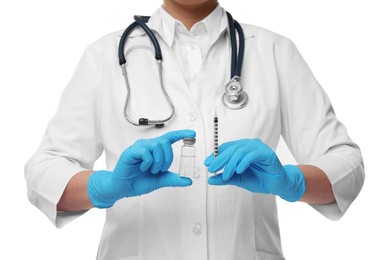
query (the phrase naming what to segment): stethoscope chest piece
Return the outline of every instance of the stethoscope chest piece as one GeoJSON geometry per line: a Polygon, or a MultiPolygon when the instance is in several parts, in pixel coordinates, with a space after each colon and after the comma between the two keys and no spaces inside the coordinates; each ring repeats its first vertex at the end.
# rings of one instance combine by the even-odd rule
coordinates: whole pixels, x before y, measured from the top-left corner
{"type": "Polygon", "coordinates": [[[226,85],[225,88],[225,92],[222,98],[222,100],[225,106],[230,109],[237,110],[235,109],[240,109],[246,106],[248,102],[248,96],[246,92],[244,91],[240,81],[240,78],[236,76],[237,77],[233,77],[226,85]]]}

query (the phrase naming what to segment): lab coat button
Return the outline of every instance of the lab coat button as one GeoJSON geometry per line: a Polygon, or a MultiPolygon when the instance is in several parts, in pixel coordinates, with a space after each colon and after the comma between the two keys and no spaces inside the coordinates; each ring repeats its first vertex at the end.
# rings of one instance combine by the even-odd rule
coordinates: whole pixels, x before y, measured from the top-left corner
{"type": "Polygon", "coordinates": [[[197,118],[197,116],[195,112],[190,112],[192,113],[189,113],[188,117],[190,121],[195,121],[197,118]]]}
{"type": "Polygon", "coordinates": [[[198,167],[196,167],[194,168],[193,177],[197,179],[198,178],[200,177],[200,171],[198,167]]]}
{"type": "Polygon", "coordinates": [[[193,233],[196,235],[200,235],[202,232],[202,228],[201,224],[197,223],[196,222],[193,226],[193,233]]]}

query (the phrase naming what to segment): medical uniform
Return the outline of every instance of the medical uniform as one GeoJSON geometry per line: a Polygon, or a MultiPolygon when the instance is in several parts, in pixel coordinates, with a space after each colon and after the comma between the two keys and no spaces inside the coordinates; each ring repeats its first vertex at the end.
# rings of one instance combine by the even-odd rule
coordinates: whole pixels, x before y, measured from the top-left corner
{"type": "MultiPolygon", "coordinates": [[[[193,185],[186,188],[164,188],[142,196],[121,199],[108,210],[97,258],[113,260],[191,259],[230,260],[284,260],[281,246],[275,196],[253,193],[237,187],[208,185],[207,180],[210,175],[203,164],[205,157],[213,152],[213,115],[216,107],[219,117],[219,143],[245,138],[259,138],[273,149],[277,147],[280,136],[285,140],[299,164],[310,164],[321,168],[330,179],[337,203],[313,207],[330,219],[339,219],[361,190],[364,178],[363,164],[359,148],[348,136],[345,128],[336,118],[329,100],[294,45],[289,39],[258,27],[243,24],[246,48],[242,73],[242,83],[249,97],[249,103],[243,109],[231,110],[223,106],[222,98],[230,73],[230,43],[225,12],[219,5],[208,17],[194,26],[190,32],[186,31],[181,23],[172,18],[162,7],[154,13],[148,24],[155,33],[162,49],[164,84],[176,109],[174,117],[162,128],[133,126],[126,121],[122,111],[126,96],[126,87],[117,58],[117,52],[121,31],[107,35],[88,47],[63,95],[59,108],[49,125],[41,146],[25,167],[29,199],[48,216],[56,226],[61,227],[81,214],[57,212],[56,206],[68,182],[74,174],[93,167],[94,162],[104,151],[107,159],[107,169],[112,170],[123,150],[139,139],[156,137],[172,130],[191,129],[196,130],[196,167],[192,177],[193,185]]],[[[171,109],[160,88],[150,40],[141,29],[135,29],[126,43],[126,50],[136,46],[127,56],[131,92],[128,113],[135,121],[142,117],[160,119],[168,117],[171,109]]],[[[175,157],[170,170],[178,173],[181,142],[173,144],[175,157]]]]}

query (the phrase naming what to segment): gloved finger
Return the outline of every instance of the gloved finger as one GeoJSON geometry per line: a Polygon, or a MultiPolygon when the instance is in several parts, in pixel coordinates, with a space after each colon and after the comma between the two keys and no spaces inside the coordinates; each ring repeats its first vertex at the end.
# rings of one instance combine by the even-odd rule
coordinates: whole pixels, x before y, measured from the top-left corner
{"type": "Polygon", "coordinates": [[[221,174],[220,174],[213,176],[209,177],[208,182],[211,185],[224,185],[225,181],[223,181],[221,174]]]}
{"type": "Polygon", "coordinates": [[[176,142],[182,139],[187,138],[193,138],[196,136],[196,132],[192,130],[175,130],[177,131],[172,131],[165,134],[160,137],[161,138],[167,138],[171,144],[176,142]]]}
{"type": "Polygon", "coordinates": [[[143,160],[142,156],[144,155],[145,151],[146,148],[142,145],[143,140],[139,140],[133,144],[123,151],[119,159],[119,161],[121,161],[127,164],[132,165],[133,165],[140,162],[142,160],[143,160]]]}
{"type": "Polygon", "coordinates": [[[208,168],[208,171],[212,173],[212,172],[216,172],[224,168],[228,161],[229,161],[230,157],[227,153],[226,155],[219,155],[216,157],[214,159],[208,168]]]}
{"type": "Polygon", "coordinates": [[[208,182],[210,185],[222,186],[220,185],[234,185],[239,187],[243,187],[241,185],[241,176],[243,175],[235,175],[227,181],[224,181],[221,175],[217,175],[215,176],[209,177],[208,182]]]}
{"type": "Polygon", "coordinates": [[[192,181],[190,178],[182,177],[181,177],[177,174],[168,171],[155,176],[155,185],[156,189],[158,189],[164,187],[183,187],[192,185],[192,181]]]}
{"type": "Polygon", "coordinates": [[[258,139],[254,141],[258,142],[257,143],[257,158],[256,162],[265,165],[269,165],[273,163],[276,156],[275,152],[267,145],[260,140],[258,139]]]}
{"type": "Polygon", "coordinates": [[[208,183],[212,185],[218,185],[216,186],[227,185],[231,185],[236,186],[242,188],[251,192],[263,193],[265,192],[260,192],[257,187],[258,183],[253,179],[245,177],[245,174],[240,175],[236,175],[231,176],[233,177],[227,181],[224,181],[220,175],[214,176],[209,178],[208,183]]]}
{"type": "Polygon", "coordinates": [[[262,148],[252,152],[247,155],[241,162],[239,166],[237,166],[237,172],[240,173],[244,172],[251,164],[259,170],[259,171],[270,174],[278,174],[283,171],[283,167],[280,162],[275,152],[267,146],[263,146],[262,148]]]}
{"type": "Polygon", "coordinates": [[[121,155],[115,168],[115,171],[117,171],[117,174],[122,178],[127,178],[129,174],[128,169],[132,168],[135,165],[141,163],[140,165],[140,169],[141,171],[145,171],[152,165],[153,159],[152,155],[149,151],[149,150],[144,147],[140,146],[134,147],[135,146],[131,146],[125,150],[121,155]]]}
{"type": "Polygon", "coordinates": [[[140,167],[140,170],[143,172],[147,171],[152,165],[153,163],[153,157],[149,150],[145,149],[141,156],[142,160],[140,167]]]}
{"type": "Polygon", "coordinates": [[[214,153],[212,153],[205,159],[204,164],[206,167],[209,167],[212,162],[213,162],[214,158],[214,153]]]}
{"type": "MultiPolygon", "coordinates": [[[[237,142],[239,141],[231,141],[229,142],[223,143],[222,145],[218,147],[218,150],[219,154],[220,154],[233,145],[237,145],[237,142]]],[[[209,167],[213,161],[215,157],[214,158],[214,153],[212,153],[205,159],[204,164],[207,167],[209,167]]]]}
{"type": "Polygon", "coordinates": [[[158,142],[157,142],[153,144],[152,152],[153,160],[152,167],[151,165],[150,171],[154,174],[155,174],[161,171],[162,168],[165,160],[164,157],[164,153],[162,145],[158,142]]]}
{"type": "Polygon", "coordinates": [[[270,174],[278,174],[282,172],[284,170],[283,167],[280,162],[276,154],[277,153],[273,153],[269,160],[268,160],[267,164],[262,163],[262,167],[264,170],[265,171],[270,174]]]}
{"type": "Polygon", "coordinates": [[[228,162],[234,153],[237,147],[234,145],[232,145],[222,152],[218,154],[218,156],[214,158],[213,162],[210,165],[208,169],[209,172],[216,172],[220,170],[225,167],[225,166],[228,162]]]}
{"type": "Polygon", "coordinates": [[[171,144],[167,139],[163,139],[162,141],[161,139],[161,143],[164,155],[164,160],[162,168],[161,166],[161,171],[165,172],[166,171],[168,170],[172,163],[173,159],[173,153],[171,144]]]}
{"type": "Polygon", "coordinates": [[[232,141],[226,142],[222,144],[218,147],[218,150],[219,154],[223,152],[227,149],[233,145],[239,145],[239,144],[241,140],[236,140],[232,141]]]}
{"type": "Polygon", "coordinates": [[[255,162],[258,158],[258,152],[256,151],[252,151],[246,154],[245,155],[238,164],[236,168],[236,172],[239,174],[241,174],[246,171],[251,164],[251,163],[255,162]]]}
{"type": "Polygon", "coordinates": [[[233,174],[237,173],[241,174],[243,172],[237,172],[237,166],[239,165],[243,158],[247,156],[247,152],[245,148],[244,147],[240,147],[242,148],[239,148],[235,151],[230,159],[227,164],[222,174],[222,177],[224,181],[228,181],[233,175],[233,174]]]}
{"type": "MultiPolygon", "coordinates": [[[[240,143],[241,140],[234,140],[236,141],[232,141],[224,143],[220,146],[219,146],[218,150],[219,154],[223,153],[224,151],[233,146],[241,146],[240,143]]],[[[215,159],[214,154],[215,153],[211,153],[206,159],[204,163],[205,166],[209,167],[214,160],[215,159]]]]}
{"type": "MultiPolygon", "coordinates": [[[[205,159],[204,164],[207,167],[209,167],[215,158],[214,156],[214,152],[212,153],[205,159]]],[[[230,147],[235,141],[231,142],[228,142],[221,145],[218,149],[219,153],[220,153],[225,150],[226,150],[226,148],[230,147]]]]}

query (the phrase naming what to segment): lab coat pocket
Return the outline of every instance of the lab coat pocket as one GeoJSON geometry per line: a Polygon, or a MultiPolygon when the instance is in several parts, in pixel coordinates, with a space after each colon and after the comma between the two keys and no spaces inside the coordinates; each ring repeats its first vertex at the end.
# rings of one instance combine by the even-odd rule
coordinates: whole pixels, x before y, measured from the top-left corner
{"type": "Polygon", "coordinates": [[[269,253],[258,251],[256,253],[256,260],[285,260],[285,258],[283,256],[271,254],[269,253]]]}
{"type": "Polygon", "coordinates": [[[140,199],[137,197],[132,197],[117,201],[113,207],[107,210],[106,220],[98,254],[98,259],[104,259],[127,260],[140,259],[140,229],[142,225],[142,208],[140,204],[140,199]]]}
{"type": "Polygon", "coordinates": [[[214,205],[216,217],[215,230],[218,239],[215,240],[215,245],[220,258],[219,259],[233,260],[240,259],[255,259],[255,240],[254,242],[255,237],[253,225],[254,221],[253,216],[253,202],[251,193],[243,189],[232,186],[220,186],[215,188],[210,187],[210,191],[216,195],[214,205]]]}

